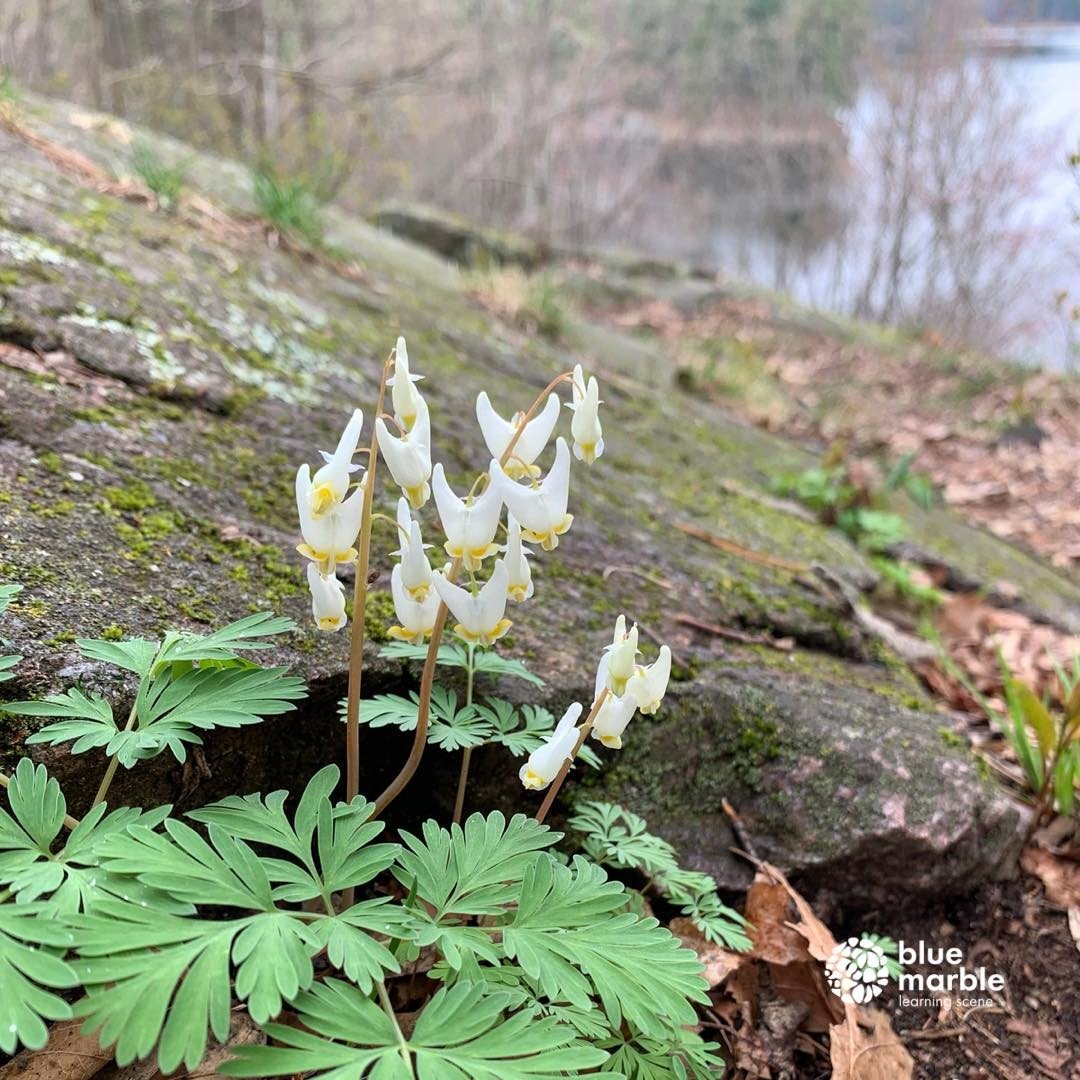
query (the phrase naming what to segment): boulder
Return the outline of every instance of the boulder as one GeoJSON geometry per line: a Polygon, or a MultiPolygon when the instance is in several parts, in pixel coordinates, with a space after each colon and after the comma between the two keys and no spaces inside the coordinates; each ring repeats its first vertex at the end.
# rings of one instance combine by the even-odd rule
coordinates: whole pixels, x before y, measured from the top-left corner
{"type": "MultiPolygon", "coordinates": [[[[349,408],[373,409],[381,363],[402,331],[431,406],[436,453],[459,488],[488,461],[472,412],[479,388],[506,414],[525,407],[551,378],[580,360],[603,381],[607,452],[593,468],[576,467],[572,484],[574,527],[556,550],[535,560],[536,602],[516,610],[509,646],[548,681],[534,696],[554,711],[591,693],[593,667],[619,611],[640,622],[648,639],[670,641],[677,660],[672,695],[657,717],[637,719],[621,755],[605,754],[606,772],[577,776],[566,795],[619,798],[730,888],[745,881],[720,804],[725,797],[741,812],[755,848],[811,888],[828,887],[858,905],[879,897],[964,889],[1013,865],[1023,823],[1013,805],[979,774],[974,758],[941,738],[941,719],[901,660],[854,625],[848,604],[813,569],[820,565],[858,591],[874,584],[874,568],[843,536],[788,510],[767,496],[771,476],[810,464],[811,453],[741,422],[676,387],[669,359],[645,343],[578,319],[569,345],[525,335],[476,306],[454,267],[371,226],[328,210],[334,258],[267,248],[260,232],[194,213],[169,215],[104,194],[10,131],[0,133],[0,181],[6,194],[0,225],[0,577],[26,586],[0,630],[25,659],[3,691],[12,699],[79,684],[130,699],[133,688],[114,672],[79,660],[75,637],[203,629],[260,609],[290,613],[301,628],[268,654],[308,678],[312,695],[298,712],[254,728],[213,734],[184,770],[164,756],[117,779],[117,799],[175,802],[181,810],[233,792],[297,785],[342,748],[336,705],[344,691],[347,641],[313,632],[299,557],[292,494],[294,468],[332,445],[349,408]],[[793,654],[695,631],[677,617],[795,641],[793,654]],[[722,538],[724,549],[678,526],[722,538]]],[[[977,534],[964,573],[1009,580],[1061,622],[1080,614],[1080,588],[1002,542],[936,510],[920,518],[919,543],[977,534]]],[[[377,523],[365,695],[412,685],[409,665],[377,657],[388,621],[392,529],[377,523]]],[[[75,814],[86,808],[100,773],[100,758],[23,745],[35,721],[0,717],[0,768],[28,750],[60,776],[75,814]]],[[[73,122],[69,108],[33,99],[24,122],[53,143],[102,163],[124,159],[116,125],[73,122]]],[[[410,821],[445,807],[457,775],[457,759],[433,749],[400,811],[410,821]]],[[[231,214],[243,213],[245,176],[190,151],[192,182],[231,214]]],[[[531,807],[505,754],[483,753],[474,803],[531,807]]],[[[403,759],[405,739],[383,732],[364,737],[363,789],[374,795],[403,759]]],[[[377,509],[392,514],[397,493],[382,487],[377,509]]]]}

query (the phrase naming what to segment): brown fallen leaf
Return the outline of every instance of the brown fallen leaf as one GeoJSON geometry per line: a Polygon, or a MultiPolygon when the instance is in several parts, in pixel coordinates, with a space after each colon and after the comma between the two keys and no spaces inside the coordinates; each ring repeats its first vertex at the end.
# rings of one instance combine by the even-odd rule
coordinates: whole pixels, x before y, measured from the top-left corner
{"type": "Polygon", "coordinates": [[[1031,1021],[1015,1017],[1007,1022],[1006,1027],[1008,1031],[1022,1036],[1027,1040],[1025,1048],[1034,1060],[1039,1071],[1052,1080],[1057,1080],[1065,1075],[1064,1070],[1071,1056],[1069,1050],[1063,1046],[1059,1047],[1055,1029],[1048,1023],[1031,1021]]]}
{"type": "Polygon", "coordinates": [[[671,920],[670,929],[682,943],[693,950],[705,967],[705,976],[712,988],[721,985],[733,971],[737,970],[741,964],[750,960],[750,955],[731,951],[707,940],[690,918],[678,917],[671,920]]]}
{"type": "Polygon", "coordinates": [[[911,1080],[915,1063],[893,1030],[886,1014],[875,1009],[846,1006],[844,1020],[830,1029],[830,1050],[833,1080],[911,1080]]]}
{"type": "Polygon", "coordinates": [[[804,938],[791,927],[788,920],[791,900],[790,892],[780,882],[771,880],[760,870],[747,893],[745,915],[752,928],[751,939],[753,943],[752,956],[772,964],[781,965],[808,961],[810,957],[804,938]]]}
{"type": "Polygon", "coordinates": [[[44,1050],[36,1051],[24,1049],[0,1069],[0,1080],[88,1080],[112,1061],[113,1051],[101,1049],[96,1035],[81,1035],[83,1020],[57,1022],[51,1027],[48,1045],[44,1050]]]}
{"type": "Polygon", "coordinates": [[[1080,907],[1080,864],[1065,860],[1051,851],[1031,846],[1024,851],[1021,858],[1021,866],[1027,872],[1037,877],[1042,881],[1047,899],[1053,904],[1066,908],[1080,907]]]}

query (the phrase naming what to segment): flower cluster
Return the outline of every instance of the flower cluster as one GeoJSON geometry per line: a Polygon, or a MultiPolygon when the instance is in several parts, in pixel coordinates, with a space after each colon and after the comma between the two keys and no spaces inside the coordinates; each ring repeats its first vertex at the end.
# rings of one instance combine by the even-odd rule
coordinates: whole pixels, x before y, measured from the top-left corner
{"type": "MultiPolygon", "coordinates": [[[[604,453],[598,381],[578,367],[555,382],[527,414],[499,415],[485,391],[476,397],[476,418],[491,459],[487,469],[464,495],[453,490],[441,463],[432,464],[430,409],[417,385],[422,376],[411,373],[405,340],[399,337],[393,356],[393,374],[386,378],[394,414],[376,416],[371,454],[380,453],[401,493],[397,509],[398,559],[391,573],[391,591],[397,623],[388,630],[391,637],[419,645],[434,632],[442,605],[453,618],[453,632],[471,646],[491,646],[511,628],[506,605],[528,601],[535,593],[530,563],[536,545],[545,552],[556,548],[575,520],[568,511],[572,457],[590,465],[604,453]],[[433,496],[443,536],[442,547],[450,561],[433,568],[415,511],[421,510],[433,496]],[[561,413],[555,385],[569,381],[572,448],[562,436],[555,437],[554,459],[545,476],[539,461],[553,437],[561,413]]],[[[325,464],[312,476],[306,463],[297,471],[296,498],[304,542],[297,549],[309,561],[308,574],[316,625],[327,632],[340,629],[346,622],[344,589],[336,576],[337,565],[355,561],[372,467],[354,484],[354,463],[364,418],[355,410],[333,454],[323,454],[325,464]]],[[[581,728],[577,726],[583,707],[574,704],[564,715],[549,740],[532,754],[520,774],[525,787],[539,789],[548,786],[590,731],[606,746],[620,748],[622,734],[635,712],[655,712],[664,693],[670,670],[670,652],[665,645],[650,667],[638,665],[637,628],[627,629],[620,615],[613,642],[601,661],[592,711],[581,728]]]]}

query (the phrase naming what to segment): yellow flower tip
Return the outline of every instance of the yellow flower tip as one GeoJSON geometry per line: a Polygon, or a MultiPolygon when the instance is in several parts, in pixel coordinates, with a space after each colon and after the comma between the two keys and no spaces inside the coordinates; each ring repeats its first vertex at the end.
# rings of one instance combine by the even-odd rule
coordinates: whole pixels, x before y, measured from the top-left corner
{"type": "Polygon", "coordinates": [[[488,645],[492,645],[506,634],[512,626],[512,621],[504,617],[497,623],[495,627],[490,633],[483,635],[484,643],[488,645]]]}
{"type": "Polygon", "coordinates": [[[351,547],[343,552],[339,552],[335,554],[335,560],[336,564],[347,564],[357,561],[359,554],[355,547],[351,547]]]}
{"type": "Polygon", "coordinates": [[[613,696],[621,698],[624,694],[629,680],[628,678],[618,678],[609,674],[610,682],[610,690],[613,696]]]}
{"type": "Polygon", "coordinates": [[[517,603],[524,602],[527,598],[527,586],[523,584],[515,584],[508,587],[508,598],[512,601],[517,603]]]}
{"type": "Polygon", "coordinates": [[[425,583],[410,589],[406,589],[408,595],[419,603],[422,603],[429,595],[431,588],[430,583],[425,583]]]}
{"type": "Polygon", "coordinates": [[[311,503],[312,513],[316,516],[320,516],[329,511],[336,501],[332,485],[328,483],[323,483],[313,488],[311,494],[311,503]]]}
{"type": "Polygon", "coordinates": [[[621,736],[615,735],[599,735],[599,741],[605,746],[612,749],[621,749],[623,745],[621,736]]]}
{"type": "Polygon", "coordinates": [[[412,633],[403,627],[395,625],[388,628],[387,635],[391,638],[413,644],[422,644],[427,635],[426,633],[412,633]]]}
{"type": "Polygon", "coordinates": [[[531,769],[526,769],[521,777],[521,781],[524,787],[528,790],[538,791],[543,790],[549,785],[550,781],[545,779],[531,769]]]}
{"type": "Polygon", "coordinates": [[[584,461],[587,465],[592,465],[596,459],[596,445],[595,441],[590,443],[578,443],[576,448],[578,448],[580,460],[584,461]]]}
{"type": "Polygon", "coordinates": [[[323,616],[317,619],[317,627],[320,631],[329,632],[335,632],[345,626],[347,619],[343,616],[323,616]]]}
{"type": "Polygon", "coordinates": [[[328,562],[329,556],[329,552],[319,552],[306,543],[302,543],[296,546],[297,552],[303,557],[320,565],[324,565],[328,562]]]}
{"type": "Polygon", "coordinates": [[[654,714],[658,711],[660,704],[659,700],[657,702],[648,704],[648,705],[639,707],[638,711],[644,715],[650,715],[654,714]]]}
{"type": "Polygon", "coordinates": [[[430,489],[428,484],[425,482],[416,486],[404,488],[405,494],[412,509],[421,509],[425,504],[430,494],[430,489]]]}

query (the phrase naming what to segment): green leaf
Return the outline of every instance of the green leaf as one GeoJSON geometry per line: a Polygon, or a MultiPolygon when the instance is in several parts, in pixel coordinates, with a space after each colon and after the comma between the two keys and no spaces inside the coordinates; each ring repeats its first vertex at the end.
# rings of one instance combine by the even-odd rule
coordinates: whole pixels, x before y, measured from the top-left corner
{"type": "MultiPolygon", "coordinates": [[[[473,672],[496,676],[503,675],[518,678],[538,686],[544,686],[544,681],[517,659],[503,657],[491,650],[476,647],[474,651],[473,672]]],[[[397,642],[391,642],[379,652],[382,658],[425,661],[429,646],[397,642]]],[[[468,652],[465,646],[454,643],[440,645],[437,656],[437,665],[465,670],[468,666],[468,652]]]]}
{"type": "Polygon", "coordinates": [[[159,643],[140,638],[117,641],[110,641],[99,639],[77,639],[76,644],[83,656],[89,659],[113,664],[136,674],[141,678],[148,673],[159,650],[159,643]]]}
{"type": "Polygon", "coordinates": [[[563,993],[574,1004],[585,1007],[595,992],[613,1028],[618,1029],[624,1017],[647,1035],[661,1038],[670,1027],[695,1023],[696,1014],[691,1001],[707,1003],[706,984],[698,958],[653,918],[643,919],[631,914],[605,914],[626,903],[622,886],[608,881],[602,869],[577,856],[570,868],[559,865],[547,855],[536,855],[522,880],[518,907],[503,933],[505,951],[538,985],[542,993],[557,1000],[563,993]]]}
{"type": "Polygon", "coordinates": [[[1057,742],[1057,734],[1054,721],[1046,707],[1026,684],[1019,680],[1014,680],[1014,686],[1020,708],[1026,721],[1035,731],[1039,747],[1044,761],[1049,759],[1057,742]]]}
{"type": "Polygon", "coordinates": [[[612,1051],[612,1055],[601,1069],[601,1073],[619,1072],[628,1080],[710,1080],[724,1075],[725,1062],[716,1049],[716,1044],[707,1043],[695,1032],[679,1029],[663,1038],[651,1038],[635,1032],[628,1039],[621,1036],[615,1039],[600,1041],[599,1046],[612,1051]]]}
{"type": "Polygon", "coordinates": [[[101,853],[111,838],[137,823],[152,829],[168,814],[168,806],[146,813],[134,808],[122,808],[107,815],[104,803],[92,808],[73,831],[60,851],[52,851],[63,828],[66,804],[56,780],[49,778],[44,766],[33,766],[29,759],[21,759],[7,793],[14,818],[0,809],[0,885],[10,888],[19,902],[46,901],[38,906],[53,913],[89,910],[106,897],[122,896],[157,910],[190,911],[190,907],[147,887],[131,877],[112,873],[100,867],[101,853]]]}
{"type": "Polygon", "coordinates": [[[0,584],[0,614],[4,613],[12,601],[22,590],[22,585],[18,584],[0,584]]]}
{"type": "Polygon", "coordinates": [[[301,996],[297,1005],[303,1029],[270,1024],[265,1030],[278,1045],[236,1047],[236,1056],[219,1070],[227,1076],[262,1077],[302,1073],[339,1080],[357,1080],[369,1076],[385,1080],[407,1080],[415,1075],[427,1080],[556,1080],[561,1077],[577,1077],[602,1065],[607,1054],[578,1040],[573,1029],[550,1017],[537,1018],[529,1010],[504,1016],[510,997],[465,983],[436,993],[421,1013],[407,1043],[390,1017],[364,994],[345,983],[331,979],[301,996]]]}
{"type": "Polygon", "coordinates": [[[295,629],[293,620],[263,612],[238,620],[208,635],[170,632],[162,645],[155,667],[173,663],[237,659],[241,652],[270,648],[271,643],[261,639],[295,629]]]}
{"type": "MultiPolygon", "coordinates": [[[[448,751],[482,745],[492,737],[491,724],[480,716],[474,705],[458,707],[457,694],[447,688],[436,686],[432,690],[430,709],[428,742],[448,751]]],[[[415,731],[419,706],[419,694],[413,691],[408,698],[394,694],[384,694],[361,700],[360,721],[372,727],[395,726],[405,732],[415,731]]],[[[345,703],[341,702],[340,715],[345,716],[345,703]]]]}
{"type": "Polygon", "coordinates": [[[70,1007],[53,989],[72,989],[80,984],[72,967],[41,946],[63,949],[71,945],[73,936],[70,930],[51,918],[46,906],[31,904],[0,904],[0,1052],[13,1055],[20,1044],[35,1050],[43,1048],[48,1040],[48,1028],[45,1021],[68,1019],[72,1015],[70,1007]]]}
{"type": "Polygon", "coordinates": [[[14,678],[14,673],[12,670],[23,658],[19,655],[0,655],[0,683],[14,678]]]}
{"type": "Polygon", "coordinates": [[[598,801],[585,801],[575,805],[575,812],[568,822],[571,828],[585,835],[585,851],[598,862],[617,867],[637,869],[649,877],[678,869],[677,853],[670,843],[649,833],[644,819],[616,804],[598,801]]]}
{"type": "Polygon", "coordinates": [[[408,833],[400,834],[407,848],[399,856],[393,872],[407,889],[415,885],[417,896],[434,907],[433,918],[438,919],[451,912],[461,915],[489,915],[502,911],[507,899],[507,882],[519,880],[535,853],[556,843],[562,836],[520,814],[508,821],[497,811],[486,816],[476,813],[470,816],[463,827],[454,823],[449,832],[431,820],[424,823],[421,838],[408,833]]]}

